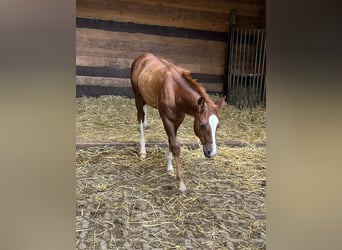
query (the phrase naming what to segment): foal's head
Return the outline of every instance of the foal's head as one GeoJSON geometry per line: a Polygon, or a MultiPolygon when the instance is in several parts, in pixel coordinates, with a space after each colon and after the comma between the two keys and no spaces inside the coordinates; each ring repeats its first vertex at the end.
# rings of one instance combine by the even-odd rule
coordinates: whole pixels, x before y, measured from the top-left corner
{"type": "Polygon", "coordinates": [[[203,151],[205,156],[209,158],[213,157],[217,154],[216,137],[216,131],[219,126],[219,120],[218,111],[221,107],[225,98],[225,97],[221,98],[220,100],[215,103],[215,106],[209,104],[205,101],[204,97],[200,97],[197,104],[198,106],[198,112],[195,116],[194,125],[194,132],[199,138],[203,146],[203,151]]]}

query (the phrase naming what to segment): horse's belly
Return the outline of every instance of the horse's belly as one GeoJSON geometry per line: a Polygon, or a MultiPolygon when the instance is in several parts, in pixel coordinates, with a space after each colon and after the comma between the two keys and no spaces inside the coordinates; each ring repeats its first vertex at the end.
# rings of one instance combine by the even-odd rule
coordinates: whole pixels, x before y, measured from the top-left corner
{"type": "Polygon", "coordinates": [[[155,88],[157,87],[153,85],[157,84],[152,80],[154,79],[148,79],[145,77],[141,78],[143,79],[139,79],[139,81],[138,85],[140,93],[142,96],[145,102],[150,106],[156,108],[158,108],[158,88],[155,88]]]}
{"type": "Polygon", "coordinates": [[[144,92],[143,97],[146,103],[150,106],[157,109],[158,107],[158,98],[157,98],[153,95],[147,94],[149,93],[144,92]]]}

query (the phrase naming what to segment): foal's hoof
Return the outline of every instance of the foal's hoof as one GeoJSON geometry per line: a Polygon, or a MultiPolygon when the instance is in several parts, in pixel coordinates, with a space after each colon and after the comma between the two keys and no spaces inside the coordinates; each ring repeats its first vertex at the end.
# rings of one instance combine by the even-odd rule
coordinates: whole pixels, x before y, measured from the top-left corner
{"type": "Polygon", "coordinates": [[[186,187],[183,182],[182,180],[179,185],[179,189],[180,191],[183,196],[186,196],[187,192],[186,187]]]}
{"type": "Polygon", "coordinates": [[[180,191],[182,196],[185,197],[186,197],[187,193],[187,190],[183,190],[185,191],[180,191]]]}
{"type": "Polygon", "coordinates": [[[146,157],[146,153],[140,153],[140,157],[141,159],[145,159],[146,157]]]}
{"type": "Polygon", "coordinates": [[[168,174],[173,177],[176,177],[176,174],[174,170],[170,170],[172,171],[167,171],[168,174]]]}

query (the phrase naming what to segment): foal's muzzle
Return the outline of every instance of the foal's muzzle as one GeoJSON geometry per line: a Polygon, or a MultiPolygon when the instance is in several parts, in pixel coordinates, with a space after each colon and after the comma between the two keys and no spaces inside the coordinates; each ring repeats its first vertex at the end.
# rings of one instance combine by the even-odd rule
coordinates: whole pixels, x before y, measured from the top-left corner
{"type": "Polygon", "coordinates": [[[209,158],[213,158],[216,154],[217,153],[215,149],[214,151],[213,148],[211,145],[203,145],[203,152],[205,156],[205,157],[209,158]]]}

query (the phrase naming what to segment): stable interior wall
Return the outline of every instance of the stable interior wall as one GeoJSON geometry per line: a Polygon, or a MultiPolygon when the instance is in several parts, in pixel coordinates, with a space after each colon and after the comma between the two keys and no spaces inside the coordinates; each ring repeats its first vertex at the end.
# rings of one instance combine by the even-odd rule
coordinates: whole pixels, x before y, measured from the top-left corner
{"type": "Polygon", "coordinates": [[[210,1],[198,0],[186,0],[182,1],[172,0],[157,1],[149,0],[121,0],[117,1],[105,0],[77,0],[76,5],[76,78],[77,96],[110,94],[132,96],[132,92],[130,84],[130,67],[133,60],[142,53],[149,52],[159,55],[190,71],[193,78],[198,80],[206,89],[210,93],[222,93],[226,62],[228,32],[230,25],[230,11],[234,8],[237,12],[237,26],[245,28],[259,28],[264,26],[265,0],[242,0],[234,1],[214,0],[210,1]]]}

